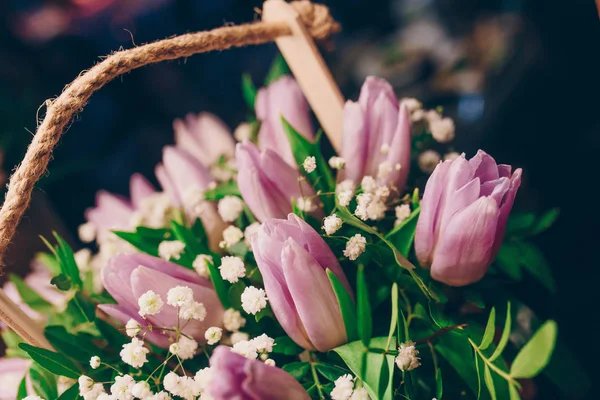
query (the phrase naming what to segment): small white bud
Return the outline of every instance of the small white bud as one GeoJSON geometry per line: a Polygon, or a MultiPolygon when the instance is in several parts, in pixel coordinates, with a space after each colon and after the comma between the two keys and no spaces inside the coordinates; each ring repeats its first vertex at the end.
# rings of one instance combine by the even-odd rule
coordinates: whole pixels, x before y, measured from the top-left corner
{"type": "Polygon", "coordinates": [[[415,343],[409,340],[408,342],[400,344],[399,353],[395,360],[398,367],[401,371],[410,371],[420,366],[420,358],[418,357],[419,351],[415,347],[415,343]]]}
{"type": "Polygon", "coordinates": [[[245,277],[245,267],[243,262],[241,258],[233,256],[226,256],[222,258],[221,263],[219,267],[221,277],[231,283],[236,283],[239,279],[245,277]]]}
{"type": "Polygon", "coordinates": [[[350,238],[346,244],[346,247],[343,254],[351,260],[355,260],[365,251],[366,247],[366,241],[365,237],[360,234],[356,234],[350,238]]]}
{"type": "Polygon", "coordinates": [[[223,240],[221,243],[221,248],[229,248],[240,242],[244,235],[242,231],[237,226],[229,225],[223,232],[223,240]]]}
{"type": "Polygon", "coordinates": [[[101,361],[100,357],[96,356],[94,356],[90,358],[90,362],[89,362],[92,369],[97,369],[101,365],[101,361]]]}
{"type": "Polygon", "coordinates": [[[199,254],[201,255],[197,255],[192,265],[199,276],[204,277],[204,278],[209,277],[209,272],[207,263],[210,262],[212,265],[213,261],[213,257],[209,255],[205,254],[199,254]]]}
{"type": "Polygon", "coordinates": [[[333,214],[323,219],[323,228],[325,231],[327,235],[331,235],[338,231],[342,226],[343,222],[336,214],[333,214]]]}
{"type": "Polygon", "coordinates": [[[95,225],[91,222],[87,222],[83,224],[81,224],[78,228],[78,235],[82,242],[86,243],[90,243],[94,241],[96,238],[96,229],[95,225]]]}
{"type": "Polygon", "coordinates": [[[418,163],[421,170],[426,173],[432,173],[441,160],[440,154],[433,150],[427,150],[423,152],[418,156],[418,163]]]}
{"type": "Polygon", "coordinates": [[[181,307],[186,305],[193,301],[194,301],[193,293],[192,289],[186,286],[177,286],[170,289],[167,294],[167,304],[168,304],[174,307],[181,307]]]}
{"type": "Polygon", "coordinates": [[[125,327],[126,332],[127,336],[128,336],[132,338],[136,336],[140,331],[141,329],[141,325],[134,319],[129,319],[125,327]]]}
{"type": "Polygon", "coordinates": [[[344,168],[346,162],[344,158],[335,156],[334,156],[330,158],[328,162],[331,168],[339,170],[344,168]]]}
{"type": "Polygon", "coordinates": [[[182,241],[176,240],[170,241],[163,241],[159,244],[158,249],[159,256],[165,260],[170,260],[171,258],[175,260],[179,260],[185,249],[185,245],[182,241]]]}
{"type": "Polygon", "coordinates": [[[230,308],[225,311],[223,315],[223,322],[225,329],[231,332],[236,332],[245,325],[246,321],[245,318],[242,317],[240,312],[234,309],[230,308]]]}
{"type": "Polygon", "coordinates": [[[244,290],[241,296],[242,307],[246,313],[255,315],[267,306],[267,301],[266,292],[261,288],[257,288],[253,286],[247,286],[244,290]]]}
{"type": "Polygon", "coordinates": [[[205,334],[205,338],[207,341],[208,345],[213,345],[217,343],[221,340],[222,336],[223,329],[218,327],[210,327],[206,330],[205,334]]]}
{"type": "Polygon", "coordinates": [[[219,200],[217,208],[218,208],[218,212],[222,219],[226,222],[233,222],[240,216],[243,211],[244,207],[244,203],[239,197],[235,196],[228,195],[219,200]]]}
{"type": "Polygon", "coordinates": [[[153,315],[159,313],[162,309],[164,303],[161,297],[157,294],[151,290],[149,290],[140,296],[138,300],[138,304],[140,309],[138,313],[143,317],[146,315],[153,315]]]}
{"type": "Polygon", "coordinates": [[[276,366],[276,364],[274,360],[269,358],[270,359],[267,359],[263,362],[267,365],[274,367],[276,366]]]}
{"type": "Polygon", "coordinates": [[[306,157],[303,163],[303,167],[306,172],[308,173],[312,173],[316,168],[316,158],[313,156],[310,156],[306,157]]]}

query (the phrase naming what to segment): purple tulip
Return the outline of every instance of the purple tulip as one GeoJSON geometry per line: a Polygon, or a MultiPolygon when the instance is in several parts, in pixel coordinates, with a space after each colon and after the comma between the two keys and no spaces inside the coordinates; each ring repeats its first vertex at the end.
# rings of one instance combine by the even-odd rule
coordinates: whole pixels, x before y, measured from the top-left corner
{"type": "MultiPolygon", "coordinates": [[[[27,374],[31,365],[31,360],[27,360],[19,358],[0,358],[0,400],[13,400],[17,398],[18,391],[20,383],[27,374]]],[[[33,389],[31,385],[30,379],[27,379],[27,393],[31,394],[33,393],[33,389]]]]}
{"type": "Polygon", "coordinates": [[[227,400],[231,399],[248,400],[278,400],[282,399],[295,400],[307,400],[311,397],[298,381],[282,369],[267,365],[263,362],[255,359],[249,359],[231,351],[229,347],[219,346],[214,351],[210,359],[210,364],[212,371],[212,379],[208,387],[208,392],[214,400],[227,400]]]}
{"type": "MultiPolygon", "coordinates": [[[[207,311],[207,316],[203,321],[191,320],[185,322],[182,332],[201,343],[205,343],[204,333],[207,328],[213,326],[222,326],[223,308],[209,280],[201,277],[191,270],[158,258],[143,254],[120,254],[110,259],[108,263],[102,270],[102,281],[105,288],[119,304],[105,304],[97,306],[103,311],[125,325],[131,317],[143,326],[150,324],[155,327],[162,327],[171,328],[177,325],[177,309],[166,304],[167,294],[170,289],[177,286],[188,286],[194,291],[194,300],[204,304],[207,311]],[[146,316],[146,321],[139,316],[138,297],[150,290],[161,296],[165,304],[159,313],[146,316]]],[[[169,332],[162,333],[159,329],[154,329],[146,334],[147,339],[158,346],[165,348],[169,346],[169,332]]]]}
{"type": "Polygon", "coordinates": [[[102,242],[110,230],[119,229],[129,229],[135,210],[139,208],[144,199],[156,193],[154,187],[140,174],[133,174],[130,179],[130,191],[131,201],[121,196],[115,195],[105,191],[99,191],[96,195],[96,206],[85,211],[86,220],[95,226],[98,242],[102,242]]]}
{"type": "Polygon", "coordinates": [[[269,149],[280,155],[290,166],[297,166],[290,145],[282,124],[281,115],[301,134],[308,139],[313,140],[314,132],[310,117],[308,104],[300,88],[294,79],[289,76],[283,76],[268,86],[259,90],[256,99],[255,108],[257,119],[262,122],[258,136],[259,145],[260,149],[269,149]]]}
{"type": "Polygon", "coordinates": [[[494,159],[480,149],[476,156],[469,160],[463,155],[455,159],[438,164],[426,185],[421,206],[421,211],[416,230],[415,243],[416,254],[422,266],[430,269],[432,278],[453,286],[461,286],[476,282],[484,276],[490,264],[496,256],[502,242],[508,217],[521,181],[522,170],[518,169],[511,173],[512,167],[508,165],[497,165],[494,159]]]}
{"type": "Polygon", "coordinates": [[[342,146],[341,155],[346,161],[343,179],[349,179],[358,185],[364,176],[371,176],[399,193],[404,188],[410,167],[411,135],[410,115],[405,106],[400,106],[391,85],[383,79],[372,77],[368,77],[362,87],[358,102],[348,101],[344,106],[342,146]]]}
{"type": "Polygon", "coordinates": [[[299,175],[298,171],[290,166],[275,152],[268,149],[261,152],[251,142],[245,142],[237,145],[236,152],[236,160],[238,172],[237,180],[239,189],[247,205],[259,221],[263,221],[269,218],[285,218],[292,210],[292,199],[312,198],[315,194],[312,188],[304,181],[298,181],[299,175]]]}
{"type": "Polygon", "coordinates": [[[223,121],[214,115],[209,113],[204,112],[197,115],[191,113],[186,116],[185,120],[177,119],[173,122],[173,126],[175,134],[175,140],[177,147],[186,151],[189,153],[207,168],[215,164],[222,155],[229,159],[233,158],[235,150],[235,142],[228,128],[223,121]]]}
{"type": "Polygon", "coordinates": [[[352,296],[352,291],[343,271],[332,251],[316,231],[300,218],[290,213],[287,220],[271,219],[264,222],[252,239],[252,247],[257,264],[263,277],[265,289],[271,306],[276,317],[284,330],[296,343],[306,349],[325,352],[347,342],[346,331],[338,303],[326,273],[326,268],[332,271],[352,296]]]}
{"type": "Polygon", "coordinates": [[[203,165],[187,152],[172,146],[165,146],[163,150],[163,163],[157,166],[155,173],[164,191],[169,195],[175,206],[183,208],[188,219],[191,223],[199,216],[208,234],[212,248],[217,249],[222,236],[222,232],[225,226],[216,209],[214,204],[207,202],[203,202],[203,193],[214,180],[209,172],[203,165]]]}

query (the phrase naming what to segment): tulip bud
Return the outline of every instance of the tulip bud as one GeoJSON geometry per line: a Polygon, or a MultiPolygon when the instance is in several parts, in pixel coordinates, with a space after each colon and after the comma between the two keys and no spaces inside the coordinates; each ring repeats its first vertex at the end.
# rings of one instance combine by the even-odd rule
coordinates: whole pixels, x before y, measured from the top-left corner
{"type": "Polygon", "coordinates": [[[342,174],[342,179],[350,179],[356,184],[360,183],[364,176],[375,177],[380,185],[386,185],[398,193],[404,188],[408,174],[410,164],[411,134],[410,115],[405,105],[400,105],[390,84],[385,80],[373,77],[368,77],[362,87],[358,102],[348,101],[344,108],[342,146],[341,155],[347,162],[342,174]]]}
{"type": "Polygon", "coordinates": [[[258,138],[260,150],[269,149],[282,157],[284,161],[291,166],[295,166],[296,162],[281,120],[282,115],[300,134],[310,140],[314,138],[314,132],[310,117],[308,104],[301,90],[295,80],[289,76],[283,76],[268,86],[259,90],[257,94],[255,107],[257,118],[261,123],[258,138]]]}
{"type": "Polygon", "coordinates": [[[238,187],[247,205],[259,221],[263,221],[269,218],[285,218],[292,210],[292,199],[301,199],[314,196],[314,190],[304,181],[299,181],[299,174],[297,170],[286,163],[277,153],[268,149],[261,152],[251,142],[245,142],[237,145],[236,152],[236,158],[238,173],[238,187]]]}
{"type": "Polygon", "coordinates": [[[437,166],[427,183],[421,204],[421,211],[416,230],[415,243],[416,254],[422,266],[430,269],[432,278],[453,286],[462,286],[476,282],[483,277],[500,248],[509,214],[514,202],[515,196],[521,182],[522,170],[518,169],[511,173],[511,165],[497,165],[492,157],[480,150],[472,159],[466,160],[464,154],[453,160],[444,161],[437,166]]]}
{"type": "Polygon", "coordinates": [[[297,380],[283,370],[256,359],[249,359],[232,351],[229,347],[219,346],[214,351],[210,359],[211,376],[207,391],[214,400],[247,399],[277,400],[281,399],[298,400],[309,400],[310,397],[307,392],[297,380]]]}
{"type": "Polygon", "coordinates": [[[265,221],[253,238],[252,247],[259,269],[263,277],[265,289],[274,314],[285,331],[297,344],[307,349],[325,352],[346,342],[347,338],[344,324],[338,303],[326,273],[327,268],[332,271],[352,296],[352,291],[335,255],[315,230],[294,214],[289,214],[287,220],[271,219],[265,221]]]}

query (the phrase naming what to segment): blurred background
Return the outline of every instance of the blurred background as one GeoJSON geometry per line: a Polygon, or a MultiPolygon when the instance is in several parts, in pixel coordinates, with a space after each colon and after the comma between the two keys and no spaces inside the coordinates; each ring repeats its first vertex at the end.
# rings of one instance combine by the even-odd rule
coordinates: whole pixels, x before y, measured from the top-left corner
{"type": "MultiPolygon", "coordinates": [[[[445,114],[454,117],[457,129],[455,149],[471,155],[481,147],[501,162],[524,168],[524,184],[517,199],[517,209],[541,211],[558,206],[562,213],[554,228],[535,239],[547,255],[559,286],[558,296],[550,302],[537,287],[523,288],[542,317],[557,318],[561,336],[579,355],[585,367],[592,371],[600,355],[595,339],[600,322],[596,247],[600,220],[595,201],[600,140],[600,87],[598,53],[600,42],[598,13],[593,1],[481,0],[324,0],[344,29],[325,56],[346,97],[355,99],[363,79],[370,74],[385,77],[396,87],[399,97],[417,97],[429,108],[442,106],[445,114]]],[[[243,72],[261,83],[277,50],[273,44],[198,56],[139,69],[113,82],[96,94],[62,140],[46,176],[41,182],[8,259],[11,271],[23,272],[33,252],[44,249],[37,236],[57,230],[77,245],[75,230],[82,223],[84,210],[92,205],[97,189],[126,194],[130,174],[139,171],[151,180],[163,146],[172,142],[172,120],[189,112],[210,111],[224,119],[232,129],[248,115],[239,86],[243,72]]],[[[261,0],[1,0],[0,5],[0,155],[2,188],[15,164],[20,161],[36,127],[36,117],[43,101],[58,95],[64,86],[111,51],[179,34],[254,20],[261,0]]],[[[550,387],[545,398],[556,398],[550,387]]]]}

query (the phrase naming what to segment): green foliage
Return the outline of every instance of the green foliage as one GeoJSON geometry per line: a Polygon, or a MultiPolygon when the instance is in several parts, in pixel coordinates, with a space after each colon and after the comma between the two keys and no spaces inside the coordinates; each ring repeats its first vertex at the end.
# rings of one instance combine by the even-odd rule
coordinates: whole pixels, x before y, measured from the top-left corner
{"type": "Polygon", "coordinates": [[[21,298],[28,306],[37,311],[43,313],[47,313],[53,310],[53,306],[32,289],[29,286],[23,279],[16,275],[12,274],[9,277],[10,281],[14,284],[21,298]]]}
{"type": "Polygon", "coordinates": [[[257,92],[257,90],[250,75],[248,74],[242,74],[242,95],[248,107],[252,110],[254,110],[257,92]]]}
{"type": "Polygon", "coordinates": [[[52,232],[57,242],[57,246],[52,246],[45,238],[41,237],[42,240],[53,254],[54,254],[60,266],[61,273],[70,279],[73,284],[80,289],[83,285],[78,267],[75,260],[72,248],[55,232],[52,232]]]}
{"type": "Polygon", "coordinates": [[[44,399],[54,399],[58,397],[57,381],[55,376],[53,374],[42,368],[35,362],[30,369],[29,374],[31,379],[31,383],[35,393],[39,396],[44,399]]]}
{"type": "Polygon", "coordinates": [[[290,337],[286,336],[275,338],[275,345],[273,348],[273,354],[280,354],[290,356],[294,356],[303,353],[304,349],[297,345],[290,337]]]}
{"type": "Polygon", "coordinates": [[[514,378],[531,378],[537,375],[548,363],[553,352],[556,341],[557,333],[557,327],[556,322],[550,320],[545,323],[533,336],[520,351],[515,358],[510,369],[510,375],[514,378]]]}
{"type": "Polygon", "coordinates": [[[112,230],[113,233],[125,241],[129,243],[142,252],[158,257],[158,247],[161,242],[165,240],[172,240],[173,235],[171,231],[164,228],[154,229],[140,226],[133,232],[118,231],[112,230]]]}
{"type": "Polygon", "coordinates": [[[310,370],[310,363],[306,362],[293,362],[283,366],[282,369],[292,375],[296,380],[301,381],[306,377],[310,370]]]}
{"type": "Polygon", "coordinates": [[[231,308],[231,304],[229,298],[229,288],[230,284],[224,280],[221,276],[220,272],[213,262],[212,263],[207,260],[206,262],[209,273],[210,278],[221,303],[225,309],[231,308]]]}
{"type": "Polygon", "coordinates": [[[371,339],[373,327],[372,314],[369,298],[369,292],[366,281],[364,269],[364,265],[359,265],[357,277],[357,311],[358,335],[365,347],[368,347],[371,339]]]}
{"type": "Polygon", "coordinates": [[[327,269],[326,271],[340,307],[347,335],[348,341],[353,341],[358,339],[356,305],[340,281],[331,270],[327,269]]]}
{"type": "Polygon", "coordinates": [[[482,340],[479,346],[480,350],[486,350],[491,344],[494,337],[496,328],[495,323],[495,314],[496,316],[495,308],[492,308],[488,320],[482,340]]]}
{"type": "Polygon", "coordinates": [[[265,86],[267,86],[279,79],[283,76],[291,74],[289,68],[283,56],[278,53],[274,59],[272,63],[265,79],[265,86]]]}
{"type": "Polygon", "coordinates": [[[543,232],[552,226],[559,216],[560,212],[558,208],[553,208],[538,216],[532,213],[512,213],[508,221],[506,230],[507,236],[526,237],[533,236],[543,232]]]}
{"type": "Polygon", "coordinates": [[[216,188],[205,191],[204,194],[206,200],[219,200],[227,196],[232,196],[241,197],[237,183],[233,181],[230,181],[219,184],[216,188]]]}
{"type": "Polygon", "coordinates": [[[43,368],[52,373],[60,376],[64,376],[73,379],[78,379],[81,374],[76,366],[67,358],[63,354],[51,351],[24,343],[20,343],[19,348],[23,350],[36,362],[43,368]]]}
{"type": "Polygon", "coordinates": [[[91,357],[97,354],[99,349],[97,347],[94,343],[92,337],[82,334],[74,335],[70,333],[62,326],[47,326],[45,329],[45,336],[53,346],[53,347],[77,361],[83,364],[87,363],[91,357]]]}
{"type": "Polygon", "coordinates": [[[504,242],[496,259],[496,263],[503,272],[513,279],[518,281],[522,279],[522,270],[526,271],[552,293],[556,292],[556,283],[553,278],[551,268],[539,248],[532,243],[518,240],[504,242]]]}
{"type": "Polygon", "coordinates": [[[417,222],[420,212],[420,208],[415,208],[408,218],[403,221],[386,235],[386,238],[406,257],[408,257],[414,240],[417,222]]]}
{"type": "Polygon", "coordinates": [[[77,383],[76,383],[64,392],[61,395],[57,400],[75,400],[80,398],[79,395],[79,387],[77,383]]]}

